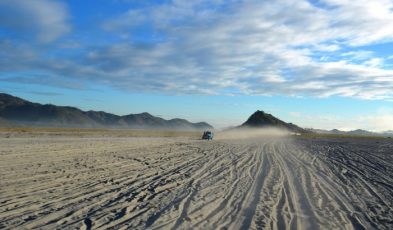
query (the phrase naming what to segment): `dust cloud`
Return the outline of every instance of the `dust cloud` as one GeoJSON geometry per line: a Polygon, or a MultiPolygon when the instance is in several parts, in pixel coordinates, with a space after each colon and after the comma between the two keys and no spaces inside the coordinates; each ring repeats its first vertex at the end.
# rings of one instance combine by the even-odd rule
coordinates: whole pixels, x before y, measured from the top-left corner
{"type": "Polygon", "coordinates": [[[215,139],[223,140],[234,139],[232,140],[241,139],[254,139],[266,137],[282,137],[287,136],[295,134],[285,129],[274,128],[272,127],[268,127],[266,128],[244,128],[234,129],[218,132],[215,137],[215,139]]]}

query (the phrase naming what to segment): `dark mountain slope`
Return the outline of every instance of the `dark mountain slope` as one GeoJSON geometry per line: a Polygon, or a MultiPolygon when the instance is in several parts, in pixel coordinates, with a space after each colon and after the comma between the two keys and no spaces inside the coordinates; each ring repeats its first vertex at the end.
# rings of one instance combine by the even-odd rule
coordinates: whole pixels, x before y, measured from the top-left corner
{"type": "Polygon", "coordinates": [[[212,126],[204,122],[198,123],[192,123],[183,119],[178,119],[166,120],[159,117],[156,117],[148,113],[135,114],[131,114],[123,116],[119,116],[101,111],[83,111],[77,108],[66,106],[57,106],[48,104],[44,105],[37,103],[33,103],[11,95],[0,93],[0,125],[12,123],[18,125],[44,126],[65,127],[104,127],[121,128],[172,129],[187,130],[198,129],[212,129],[212,126]]]}
{"type": "Polygon", "coordinates": [[[270,114],[258,110],[249,117],[247,121],[240,126],[238,127],[243,128],[258,128],[271,127],[278,128],[300,133],[306,133],[310,131],[308,131],[303,129],[291,123],[287,123],[277,118],[270,114]]]}

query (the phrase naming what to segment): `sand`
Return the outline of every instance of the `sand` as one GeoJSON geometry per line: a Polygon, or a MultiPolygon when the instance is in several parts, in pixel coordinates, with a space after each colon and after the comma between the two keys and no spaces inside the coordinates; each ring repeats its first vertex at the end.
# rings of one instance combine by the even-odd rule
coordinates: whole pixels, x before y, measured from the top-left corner
{"type": "Polygon", "coordinates": [[[0,136],[0,228],[5,229],[205,229],[393,229],[393,141],[386,139],[318,139],[294,137],[264,137],[239,139],[222,137],[212,141],[203,141],[193,137],[128,137],[89,135],[78,136],[64,135],[14,134],[0,136]]]}

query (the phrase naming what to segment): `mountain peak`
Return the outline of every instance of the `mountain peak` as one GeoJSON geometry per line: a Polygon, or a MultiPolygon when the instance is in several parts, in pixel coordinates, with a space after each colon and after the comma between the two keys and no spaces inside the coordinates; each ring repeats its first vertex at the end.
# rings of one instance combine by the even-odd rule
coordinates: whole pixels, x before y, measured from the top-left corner
{"type": "Polygon", "coordinates": [[[152,117],[154,116],[147,112],[143,112],[139,114],[139,115],[147,117],[152,117]]]}
{"type": "Polygon", "coordinates": [[[280,120],[276,118],[270,114],[264,112],[264,111],[256,110],[258,111],[254,112],[242,126],[258,127],[269,126],[273,126],[277,124],[280,120]]]}
{"type": "Polygon", "coordinates": [[[254,128],[273,127],[278,128],[285,129],[290,131],[303,133],[307,131],[291,123],[287,123],[277,118],[272,115],[261,110],[258,110],[252,114],[247,120],[247,121],[240,126],[241,127],[254,128]]]}
{"type": "Polygon", "coordinates": [[[17,106],[22,105],[27,103],[29,102],[18,97],[13,96],[5,93],[0,93],[0,109],[1,107],[10,106],[17,106]]]}

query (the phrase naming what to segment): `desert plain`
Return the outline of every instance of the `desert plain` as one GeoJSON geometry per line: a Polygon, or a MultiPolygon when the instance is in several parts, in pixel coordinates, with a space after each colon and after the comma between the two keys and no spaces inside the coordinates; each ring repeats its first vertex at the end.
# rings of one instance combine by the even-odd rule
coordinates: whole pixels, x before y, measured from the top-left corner
{"type": "Polygon", "coordinates": [[[218,132],[213,141],[200,140],[200,133],[189,132],[89,130],[2,129],[0,133],[0,229],[393,229],[393,140],[386,138],[330,137],[274,135],[227,135],[218,132]]]}

